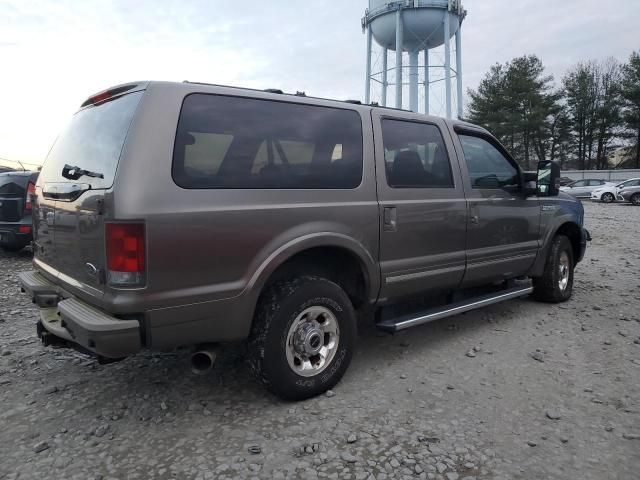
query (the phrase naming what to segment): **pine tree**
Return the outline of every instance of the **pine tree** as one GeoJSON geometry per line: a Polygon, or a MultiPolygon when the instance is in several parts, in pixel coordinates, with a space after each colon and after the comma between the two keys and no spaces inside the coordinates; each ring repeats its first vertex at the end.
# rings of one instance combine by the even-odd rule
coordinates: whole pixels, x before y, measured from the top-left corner
{"type": "Polygon", "coordinates": [[[554,112],[558,112],[558,97],[553,91],[553,77],[545,74],[545,69],[540,59],[535,54],[516,58],[503,65],[495,64],[480,84],[477,91],[469,90],[469,117],[472,122],[482,125],[489,130],[502,142],[527,170],[532,168],[531,161],[532,156],[543,161],[552,149],[553,136],[554,112]]]}
{"type": "Polygon", "coordinates": [[[621,66],[615,59],[610,58],[603,62],[587,62],[579,63],[570,70],[563,80],[563,89],[566,102],[573,140],[574,149],[579,169],[588,170],[594,168],[608,168],[608,158],[613,141],[618,135],[618,130],[621,122],[620,111],[621,106],[620,97],[621,66]]]}
{"type": "Polygon", "coordinates": [[[620,89],[623,102],[623,111],[622,118],[632,141],[635,145],[633,150],[635,151],[634,160],[635,168],[640,168],[640,52],[633,52],[627,64],[623,66],[622,73],[622,80],[620,89]]]}

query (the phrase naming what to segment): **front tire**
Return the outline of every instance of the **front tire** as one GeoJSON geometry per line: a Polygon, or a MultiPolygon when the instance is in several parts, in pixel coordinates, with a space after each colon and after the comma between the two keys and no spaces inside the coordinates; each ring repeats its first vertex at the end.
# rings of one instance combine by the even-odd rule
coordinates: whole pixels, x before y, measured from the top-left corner
{"type": "Polygon", "coordinates": [[[276,283],[261,296],[249,340],[249,364],[255,376],[273,393],[286,400],[301,400],[318,395],[333,387],[341,379],[352,358],[356,335],[356,316],[349,297],[337,284],[319,277],[302,277],[276,283]]]}
{"type": "Polygon", "coordinates": [[[610,203],[614,202],[615,199],[613,194],[609,192],[605,192],[601,197],[601,201],[604,203],[610,203]]]}
{"type": "Polygon", "coordinates": [[[554,303],[558,303],[566,301],[571,297],[574,277],[574,258],[573,249],[570,241],[565,235],[557,235],[553,240],[545,263],[545,267],[542,276],[533,278],[534,291],[532,296],[540,301],[554,303]]]}
{"type": "Polygon", "coordinates": [[[638,206],[640,206],[640,193],[636,193],[630,197],[630,201],[633,205],[638,206]]]}

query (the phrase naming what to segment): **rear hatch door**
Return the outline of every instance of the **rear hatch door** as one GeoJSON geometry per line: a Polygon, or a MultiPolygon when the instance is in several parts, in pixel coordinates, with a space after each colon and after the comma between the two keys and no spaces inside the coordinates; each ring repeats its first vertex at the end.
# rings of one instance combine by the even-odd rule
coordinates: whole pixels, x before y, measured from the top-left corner
{"type": "Polygon", "coordinates": [[[104,291],[105,251],[104,218],[105,214],[105,196],[113,184],[117,168],[130,126],[143,92],[133,86],[131,91],[111,97],[105,92],[97,95],[95,104],[89,100],[73,117],[56,141],[45,162],[36,188],[37,204],[34,218],[35,252],[36,264],[73,292],[100,299],[104,291]]]}
{"type": "Polygon", "coordinates": [[[4,173],[0,174],[0,223],[17,222],[21,220],[23,213],[25,203],[27,184],[30,178],[28,174],[20,173],[4,173]]]}

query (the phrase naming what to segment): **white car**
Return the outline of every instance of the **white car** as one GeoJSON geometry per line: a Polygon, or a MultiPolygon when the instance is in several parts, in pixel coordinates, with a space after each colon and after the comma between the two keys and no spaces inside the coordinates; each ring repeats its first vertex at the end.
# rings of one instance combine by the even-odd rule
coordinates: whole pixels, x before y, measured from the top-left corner
{"type": "Polygon", "coordinates": [[[560,190],[575,197],[590,197],[592,192],[597,189],[610,185],[615,187],[615,183],[606,181],[601,179],[583,179],[571,183],[565,186],[560,187],[560,190]]]}
{"type": "Polygon", "coordinates": [[[604,203],[611,203],[617,200],[617,197],[620,190],[625,187],[640,186],[640,178],[633,178],[617,184],[613,185],[607,185],[599,188],[593,191],[590,198],[593,201],[600,201],[604,203]]]}

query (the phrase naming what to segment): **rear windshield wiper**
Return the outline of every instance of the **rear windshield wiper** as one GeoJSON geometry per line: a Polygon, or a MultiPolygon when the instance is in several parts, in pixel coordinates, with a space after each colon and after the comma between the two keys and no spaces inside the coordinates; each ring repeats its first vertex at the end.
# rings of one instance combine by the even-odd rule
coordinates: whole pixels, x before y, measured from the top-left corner
{"type": "Polygon", "coordinates": [[[62,171],[62,176],[68,179],[76,180],[84,176],[104,179],[104,175],[101,173],[94,172],[87,170],[81,169],[80,167],[71,165],[65,164],[62,171]]]}

